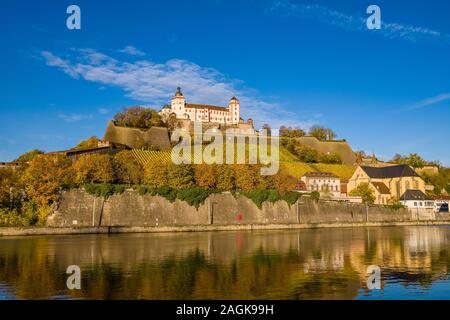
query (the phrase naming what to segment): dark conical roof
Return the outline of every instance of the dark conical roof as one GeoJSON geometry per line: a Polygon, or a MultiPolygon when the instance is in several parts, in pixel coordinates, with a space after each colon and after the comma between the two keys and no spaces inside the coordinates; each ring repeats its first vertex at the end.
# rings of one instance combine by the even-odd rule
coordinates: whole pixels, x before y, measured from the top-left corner
{"type": "Polygon", "coordinates": [[[179,97],[177,96],[183,96],[182,91],[181,93],[181,88],[179,87],[177,87],[175,95],[175,96],[179,97]]]}

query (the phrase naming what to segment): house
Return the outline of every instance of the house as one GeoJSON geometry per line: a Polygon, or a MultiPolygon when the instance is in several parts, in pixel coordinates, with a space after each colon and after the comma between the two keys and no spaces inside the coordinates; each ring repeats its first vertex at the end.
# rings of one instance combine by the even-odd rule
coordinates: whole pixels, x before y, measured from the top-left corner
{"type": "Polygon", "coordinates": [[[329,172],[307,172],[301,177],[301,181],[306,185],[306,189],[310,192],[317,191],[323,196],[327,196],[328,195],[334,198],[339,198],[341,194],[341,189],[340,191],[341,185],[340,178],[334,174],[329,172]]]}
{"type": "Polygon", "coordinates": [[[217,106],[201,104],[186,103],[185,97],[183,95],[179,86],[171,100],[171,104],[164,106],[160,112],[162,117],[168,117],[172,114],[175,114],[177,119],[211,123],[216,123],[230,125],[238,125],[240,122],[240,102],[236,97],[232,97],[229,101],[228,107],[217,106]]]}
{"type": "Polygon", "coordinates": [[[0,162],[0,168],[9,168],[14,170],[20,167],[20,163],[16,162],[0,162]]]}
{"type": "Polygon", "coordinates": [[[434,201],[423,192],[421,190],[409,189],[404,192],[400,198],[400,202],[405,206],[410,209],[434,209],[435,203],[434,201]]]}
{"type": "Polygon", "coordinates": [[[368,183],[371,188],[374,192],[376,197],[375,202],[377,204],[388,204],[390,200],[400,200],[401,196],[408,190],[419,190],[425,194],[425,182],[409,165],[393,165],[391,166],[380,167],[360,166],[357,168],[347,184],[347,189],[348,193],[355,189],[360,183],[368,183]]]}

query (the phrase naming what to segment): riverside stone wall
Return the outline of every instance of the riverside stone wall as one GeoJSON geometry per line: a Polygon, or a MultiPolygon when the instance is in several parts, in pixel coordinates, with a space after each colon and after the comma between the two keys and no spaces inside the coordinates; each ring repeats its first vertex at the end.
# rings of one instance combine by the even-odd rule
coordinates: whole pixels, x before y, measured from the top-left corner
{"type": "Polygon", "coordinates": [[[229,193],[215,194],[210,196],[198,209],[189,205],[185,202],[178,200],[171,202],[160,196],[140,195],[135,191],[129,190],[120,195],[115,195],[107,199],[93,197],[82,190],[73,190],[63,192],[59,205],[48,219],[47,225],[53,227],[127,226],[146,226],[150,227],[161,226],[229,225],[250,224],[307,224],[359,222],[379,222],[435,221],[450,220],[450,214],[436,214],[432,212],[411,212],[406,209],[394,210],[379,206],[367,206],[359,204],[320,201],[316,202],[304,197],[300,198],[296,204],[290,206],[284,200],[273,203],[264,202],[260,210],[250,199],[243,196],[234,196],[229,193]]]}

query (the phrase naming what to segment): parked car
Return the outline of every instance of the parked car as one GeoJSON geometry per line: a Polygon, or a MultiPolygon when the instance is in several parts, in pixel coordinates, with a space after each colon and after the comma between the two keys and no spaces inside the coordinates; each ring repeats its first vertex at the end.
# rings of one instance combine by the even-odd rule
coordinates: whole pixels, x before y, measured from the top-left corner
{"type": "Polygon", "coordinates": [[[438,212],[449,212],[449,204],[447,203],[443,203],[440,207],[438,212]]]}

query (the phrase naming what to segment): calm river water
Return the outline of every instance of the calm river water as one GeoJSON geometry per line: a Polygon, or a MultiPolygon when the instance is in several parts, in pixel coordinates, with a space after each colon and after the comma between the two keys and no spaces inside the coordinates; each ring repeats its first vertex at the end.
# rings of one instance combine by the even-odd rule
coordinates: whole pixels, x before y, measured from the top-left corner
{"type": "Polygon", "coordinates": [[[98,235],[47,236],[0,238],[0,299],[254,299],[450,299],[450,226],[437,227],[407,227],[320,229],[285,231],[221,232],[199,233],[98,235]],[[66,287],[66,268],[70,265],[78,265],[82,272],[81,290],[70,291],[66,287]],[[381,290],[367,290],[367,269],[368,265],[378,265],[381,269],[381,290]]]}

